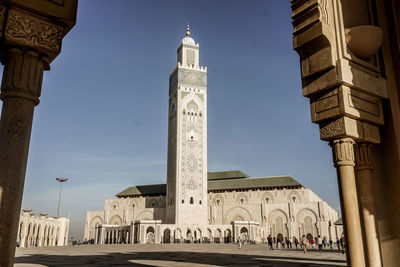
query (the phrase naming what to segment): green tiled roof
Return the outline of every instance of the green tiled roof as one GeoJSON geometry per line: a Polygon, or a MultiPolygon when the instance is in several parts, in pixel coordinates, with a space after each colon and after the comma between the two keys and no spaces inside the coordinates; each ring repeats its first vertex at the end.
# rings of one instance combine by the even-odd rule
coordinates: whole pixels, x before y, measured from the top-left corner
{"type": "Polygon", "coordinates": [[[136,186],[130,187],[121,192],[116,195],[117,197],[130,196],[136,196],[140,195],[144,196],[165,195],[166,193],[166,184],[155,184],[151,185],[146,185],[136,186]]]}
{"type": "MultiPolygon", "coordinates": [[[[228,171],[226,172],[214,172],[208,173],[208,190],[235,190],[240,189],[263,188],[285,187],[294,186],[303,186],[290,176],[265,177],[257,178],[252,178],[248,176],[240,171],[228,171]]],[[[140,196],[149,196],[166,195],[166,184],[155,184],[153,185],[145,185],[129,187],[116,195],[117,197],[140,196]]]]}
{"type": "Polygon", "coordinates": [[[268,177],[256,178],[238,179],[220,180],[212,181],[208,181],[208,190],[226,190],[230,189],[253,188],[268,188],[277,187],[298,186],[302,186],[296,180],[289,176],[278,176],[276,177],[268,177]]]}
{"type": "Polygon", "coordinates": [[[343,225],[342,218],[343,217],[339,218],[335,223],[334,221],[334,225],[343,225]]]}
{"type": "Polygon", "coordinates": [[[249,176],[239,170],[234,170],[232,171],[213,172],[208,172],[208,180],[213,180],[232,179],[249,178],[249,176]]]}

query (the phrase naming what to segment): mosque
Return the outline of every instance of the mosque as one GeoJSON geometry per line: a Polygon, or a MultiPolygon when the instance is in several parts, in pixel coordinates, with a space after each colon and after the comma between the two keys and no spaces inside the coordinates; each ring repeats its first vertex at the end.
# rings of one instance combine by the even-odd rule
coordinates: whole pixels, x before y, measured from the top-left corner
{"type": "Polygon", "coordinates": [[[189,27],[177,50],[178,57],[177,62],[169,77],[168,155],[166,184],[145,185],[129,187],[117,194],[115,199],[106,199],[103,211],[87,211],[84,237],[85,241],[97,244],[126,243],[172,243],[176,242],[201,243],[211,242],[220,243],[236,242],[239,238],[254,243],[266,242],[267,235],[271,234],[275,241],[284,241],[289,238],[299,238],[305,234],[309,240],[314,239],[319,235],[326,239],[336,240],[342,233],[342,226],[334,225],[338,218],[338,213],[317,195],[290,176],[264,177],[251,177],[238,170],[218,172],[208,172],[207,165],[207,67],[199,66],[199,46],[190,35],[189,27]]]}

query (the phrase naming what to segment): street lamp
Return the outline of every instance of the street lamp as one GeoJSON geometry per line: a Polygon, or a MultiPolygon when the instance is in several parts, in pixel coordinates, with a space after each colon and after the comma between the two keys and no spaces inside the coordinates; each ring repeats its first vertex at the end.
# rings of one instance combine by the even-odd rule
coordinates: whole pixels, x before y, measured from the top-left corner
{"type": "Polygon", "coordinates": [[[68,178],[56,178],[57,181],[60,182],[60,188],[59,197],[58,206],[57,213],[57,217],[59,217],[60,200],[61,198],[62,183],[66,182],[67,180],[68,182],[68,178]]]}

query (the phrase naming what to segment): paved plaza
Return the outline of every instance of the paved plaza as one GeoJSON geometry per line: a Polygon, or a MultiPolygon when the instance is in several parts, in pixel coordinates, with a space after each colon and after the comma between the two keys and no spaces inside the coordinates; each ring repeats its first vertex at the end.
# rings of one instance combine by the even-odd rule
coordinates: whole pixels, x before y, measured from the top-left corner
{"type": "Polygon", "coordinates": [[[321,253],[317,251],[309,251],[305,254],[300,250],[293,250],[289,251],[284,249],[271,251],[267,250],[265,245],[244,245],[241,250],[233,244],[117,244],[115,245],[86,245],[62,247],[24,248],[17,248],[16,252],[15,267],[54,266],[174,266],[206,266],[210,267],[215,266],[346,266],[346,260],[344,255],[336,251],[327,250],[321,253]]]}

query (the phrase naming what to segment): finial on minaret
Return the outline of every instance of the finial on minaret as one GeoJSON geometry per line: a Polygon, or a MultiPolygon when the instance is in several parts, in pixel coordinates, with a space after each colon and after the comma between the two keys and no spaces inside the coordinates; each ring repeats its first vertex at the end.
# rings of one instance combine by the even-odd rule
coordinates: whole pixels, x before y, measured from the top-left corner
{"type": "Polygon", "coordinates": [[[186,36],[190,36],[190,27],[188,22],[187,27],[186,36]]]}

